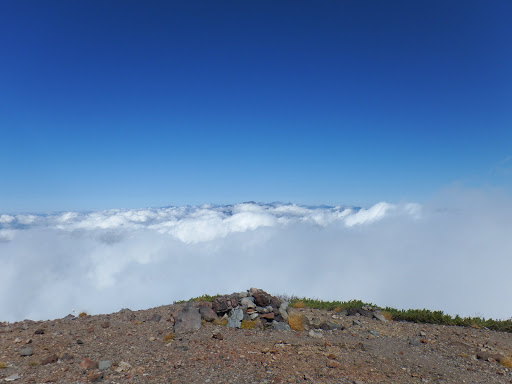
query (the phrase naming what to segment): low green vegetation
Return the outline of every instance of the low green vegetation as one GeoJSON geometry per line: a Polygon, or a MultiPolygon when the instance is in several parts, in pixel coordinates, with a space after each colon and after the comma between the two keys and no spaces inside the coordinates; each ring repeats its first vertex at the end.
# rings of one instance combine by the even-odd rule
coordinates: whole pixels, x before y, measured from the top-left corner
{"type": "Polygon", "coordinates": [[[179,304],[186,303],[191,301],[202,302],[213,302],[215,298],[217,295],[212,296],[207,294],[204,294],[204,295],[187,300],[184,300],[174,301],[174,304],[179,304]]]}
{"type": "Polygon", "coordinates": [[[316,299],[306,298],[291,297],[289,301],[291,306],[295,308],[307,307],[313,309],[319,309],[339,312],[344,309],[355,308],[361,308],[364,306],[379,308],[375,305],[370,303],[365,303],[359,300],[343,301],[325,301],[316,299]]]}
{"type": "Polygon", "coordinates": [[[380,309],[387,318],[397,321],[404,321],[418,323],[425,323],[442,325],[472,327],[475,328],[483,328],[498,331],[512,333],[512,320],[500,320],[488,319],[477,317],[463,317],[458,316],[453,317],[440,311],[433,311],[425,309],[416,309],[400,310],[389,307],[382,308],[374,304],[366,303],[359,300],[343,301],[325,301],[316,299],[291,297],[290,300],[290,306],[297,308],[301,308],[305,307],[313,309],[319,309],[339,312],[345,309],[354,308],[371,307],[380,309]]]}
{"type": "Polygon", "coordinates": [[[449,315],[445,314],[441,311],[432,311],[425,309],[418,310],[420,309],[399,310],[387,307],[383,310],[390,313],[393,320],[444,325],[461,326],[477,328],[484,328],[492,330],[512,333],[512,320],[500,320],[488,319],[477,317],[463,317],[458,316],[453,317],[449,315]]]}
{"type": "MultiPolygon", "coordinates": [[[[457,315],[453,317],[440,311],[433,311],[425,309],[415,309],[401,310],[389,307],[383,308],[371,303],[366,303],[360,300],[340,301],[327,301],[311,298],[282,295],[278,295],[279,299],[285,301],[289,301],[291,307],[296,308],[305,308],[318,309],[339,312],[353,308],[371,307],[376,309],[380,309],[385,317],[390,320],[453,326],[459,326],[488,329],[498,331],[512,333],[512,320],[500,320],[488,319],[477,317],[461,317],[457,315]]],[[[217,295],[213,296],[204,293],[204,295],[187,300],[173,302],[176,304],[190,301],[203,302],[212,302],[217,295]]]]}

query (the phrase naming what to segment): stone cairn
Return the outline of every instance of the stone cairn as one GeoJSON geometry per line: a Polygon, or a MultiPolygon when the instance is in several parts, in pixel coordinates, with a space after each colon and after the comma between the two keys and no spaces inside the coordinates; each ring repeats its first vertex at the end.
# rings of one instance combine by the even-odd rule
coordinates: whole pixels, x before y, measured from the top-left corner
{"type": "MultiPolygon", "coordinates": [[[[294,330],[315,329],[329,330],[344,329],[341,325],[331,322],[319,322],[311,321],[303,316],[289,313],[289,303],[269,294],[261,289],[252,288],[245,292],[235,293],[228,295],[217,295],[212,302],[199,302],[190,301],[175,317],[174,330],[178,333],[200,329],[203,322],[211,322],[233,328],[254,329],[294,330]]],[[[364,308],[344,311],[339,315],[352,316],[362,316],[371,317],[382,321],[386,321],[379,311],[372,308],[364,308]]]]}
{"type": "Polygon", "coordinates": [[[214,298],[213,302],[204,302],[196,303],[191,301],[175,316],[175,332],[182,332],[199,329],[203,321],[226,325],[227,327],[253,329],[263,329],[272,328],[278,330],[290,330],[291,328],[287,322],[288,314],[288,303],[259,289],[251,288],[246,292],[234,293],[230,295],[219,295],[214,298]]]}

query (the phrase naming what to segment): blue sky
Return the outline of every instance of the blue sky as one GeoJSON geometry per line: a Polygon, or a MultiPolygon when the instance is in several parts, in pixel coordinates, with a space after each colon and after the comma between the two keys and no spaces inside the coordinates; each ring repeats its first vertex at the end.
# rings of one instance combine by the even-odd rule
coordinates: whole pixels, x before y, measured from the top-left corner
{"type": "Polygon", "coordinates": [[[379,201],[424,201],[447,185],[493,186],[510,190],[512,183],[512,30],[510,1],[399,1],[252,2],[170,1],[5,1],[0,2],[0,159],[3,166],[0,181],[0,212],[99,209],[248,201],[289,201],[306,204],[369,205],[379,201]]]}

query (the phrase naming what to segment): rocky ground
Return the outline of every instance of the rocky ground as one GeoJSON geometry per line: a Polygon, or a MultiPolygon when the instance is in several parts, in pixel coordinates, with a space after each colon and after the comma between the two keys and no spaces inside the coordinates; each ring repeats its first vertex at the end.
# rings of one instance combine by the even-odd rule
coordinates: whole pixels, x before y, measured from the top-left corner
{"type": "Polygon", "coordinates": [[[507,366],[512,365],[508,357],[512,352],[512,334],[479,329],[388,321],[377,311],[371,308],[340,312],[287,308],[286,304],[260,290],[251,289],[247,292],[217,297],[213,303],[199,303],[177,304],[139,311],[123,310],[115,314],[75,317],[46,321],[26,321],[14,323],[0,323],[0,381],[20,383],[265,383],[512,383],[512,372],[507,366]]]}

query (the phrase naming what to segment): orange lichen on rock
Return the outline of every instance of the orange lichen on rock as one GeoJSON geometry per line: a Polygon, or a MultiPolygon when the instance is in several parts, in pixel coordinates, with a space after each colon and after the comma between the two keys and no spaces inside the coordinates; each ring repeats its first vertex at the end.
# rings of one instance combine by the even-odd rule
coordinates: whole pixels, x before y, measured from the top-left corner
{"type": "Polygon", "coordinates": [[[293,312],[288,315],[288,319],[287,320],[292,330],[299,331],[305,330],[305,326],[304,315],[303,315],[299,313],[293,312]]]}

